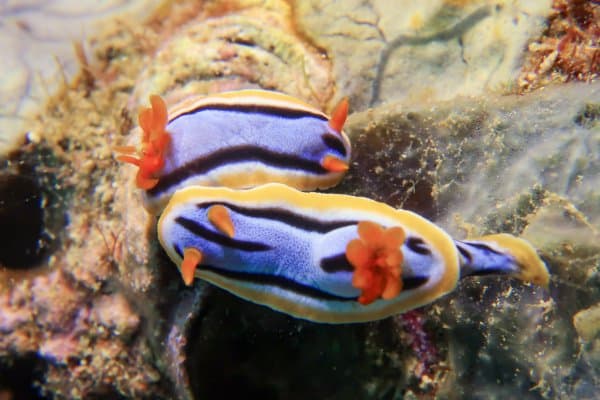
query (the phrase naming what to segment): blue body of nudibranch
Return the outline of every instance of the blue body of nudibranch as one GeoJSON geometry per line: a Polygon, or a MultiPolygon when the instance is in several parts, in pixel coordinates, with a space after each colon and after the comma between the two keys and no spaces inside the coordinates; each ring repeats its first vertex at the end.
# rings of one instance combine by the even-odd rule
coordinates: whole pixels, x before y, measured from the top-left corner
{"type": "Polygon", "coordinates": [[[188,99],[179,103],[169,110],[165,131],[170,137],[170,142],[163,152],[164,164],[158,173],[152,176],[158,181],[144,192],[145,206],[153,213],[158,213],[175,191],[191,185],[220,186],[235,188],[247,188],[271,182],[283,183],[301,190],[312,190],[334,186],[343,176],[350,161],[350,143],[341,128],[347,112],[347,103],[335,122],[319,110],[290,96],[275,92],[256,90],[244,90],[188,99]]]}
{"type": "Polygon", "coordinates": [[[323,322],[357,322],[378,319],[426,304],[453,289],[461,275],[467,275],[492,273],[507,274],[543,284],[547,281],[547,271],[531,247],[526,242],[508,235],[499,235],[495,240],[483,238],[478,241],[455,242],[445,232],[429,221],[409,211],[395,209],[368,199],[342,195],[311,193],[303,193],[283,185],[271,184],[249,190],[238,191],[222,188],[191,187],[175,193],[160,219],[158,228],[159,240],[175,264],[181,265],[185,249],[193,248],[201,253],[201,261],[195,270],[196,275],[247,299],[302,318],[323,322]],[[401,274],[402,289],[392,298],[361,304],[357,301],[361,292],[353,284],[354,269],[347,256],[348,243],[357,238],[357,225],[362,221],[370,221],[386,228],[397,227],[405,233],[398,250],[402,253],[401,274]],[[217,205],[226,209],[233,230],[228,235],[209,218],[209,210],[217,205]]]}
{"type": "Polygon", "coordinates": [[[401,210],[364,198],[342,195],[299,192],[332,186],[341,179],[349,164],[350,144],[342,129],[347,113],[347,102],[342,101],[330,118],[307,104],[280,93],[250,90],[189,99],[178,104],[167,113],[165,102],[157,96],[151,96],[152,107],[141,111],[142,145],[140,158],[133,158],[134,148],[124,146],[119,160],[138,165],[137,185],[144,190],[144,204],[150,212],[161,215],[158,226],[159,241],[169,256],[180,268],[185,283],[190,285],[195,277],[203,278],[242,297],[301,318],[330,323],[370,321],[406,311],[428,303],[453,290],[461,276],[490,274],[511,275],[523,280],[547,286],[548,272],[532,247],[526,241],[504,234],[486,236],[474,241],[456,241],[433,223],[409,211],[401,210]]]}

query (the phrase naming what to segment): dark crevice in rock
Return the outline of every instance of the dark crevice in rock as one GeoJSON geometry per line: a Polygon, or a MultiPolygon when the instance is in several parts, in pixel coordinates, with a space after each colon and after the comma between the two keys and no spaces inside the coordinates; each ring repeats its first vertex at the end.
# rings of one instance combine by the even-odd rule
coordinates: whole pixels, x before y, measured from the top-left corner
{"type": "Polygon", "coordinates": [[[29,399],[33,400],[40,399],[48,399],[52,398],[42,394],[37,386],[45,374],[46,366],[42,359],[34,353],[29,353],[18,358],[10,359],[10,361],[6,359],[0,358],[0,398],[17,399],[29,399]]]}
{"type": "Polygon", "coordinates": [[[187,336],[186,360],[185,364],[194,398],[292,399],[319,398],[367,398],[363,386],[358,384],[372,372],[369,366],[357,362],[362,359],[365,325],[322,325],[296,319],[237,298],[219,289],[215,289],[207,299],[201,314],[197,316],[187,336]]]}
{"type": "Polygon", "coordinates": [[[58,248],[61,235],[67,223],[66,211],[69,203],[70,192],[61,182],[56,172],[60,167],[61,161],[44,143],[36,146],[25,146],[5,160],[0,160],[0,225],[3,229],[0,233],[0,266],[11,269],[26,269],[36,267],[42,264],[52,252],[58,248]]]}
{"type": "Polygon", "coordinates": [[[42,191],[33,178],[25,175],[5,174],[0,174],[0,227],[0,240],[2,244],[0,252],[0,264],[15,269],[27,268],[36,265],[44,258],[47,248],[43,245],[47,238],[44,234],[44,211],[42,207],[42,191]]]}

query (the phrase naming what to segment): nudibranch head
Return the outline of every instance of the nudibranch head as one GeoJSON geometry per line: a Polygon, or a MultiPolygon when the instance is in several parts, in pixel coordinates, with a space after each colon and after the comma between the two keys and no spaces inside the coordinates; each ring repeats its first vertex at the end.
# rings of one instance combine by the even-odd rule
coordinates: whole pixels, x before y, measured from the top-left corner
{"type": "Polygon", "coordinates": [[[321,111],[299,100],[281,93],[261,90],[242,90],[186,99],[175,105],[167,112],[163,102],[157,95],[151,98],[152,108],[140,113],[140,125],[144,133],[142,157],[136,158],[126,155],[118,159],[138,165],[138,186],[144,189],[144,206],[152,213],[159,214],[174,192],[190,185],[221,186],[242,189],[273,182],[282,183],[301,190],[323,189],[338,184],[350,165],[350,142],[342,129],[348,113],[348,100],[342,100],[329,118],[321,111]]]}
{"type": "Polygon", "coordinates": [[[117,151],[125,154],[117,157],[118,160],[136,165],[139,167],[136,178],[136,184],[140,189],[149,190],[156,186],[165,163],[165,154],[167,150],[171,139],[169,134],[166,130],[167,120],[167,110],[166,105],[163,100],[158,96],[154,95],[150,97],[151,107],[142,109],[139,114],[139,123],[142,130],[142,145],[139,158],[129,155],[135,152],[135,148],[129,147],[118,147],[117,151]]]}
{"type": "Polygon", "coordinates": [[[402,288],[402,282],[401,278],[403,257],[401,246],[405,239],[405,233],[401,227],[393,227],[385,229],[380,225],[370,221],[360,221],[357,227],[359,238],[349,242],[346,249],[346,257],[355,269],[352,281],[353,286],[361,290],[361,294],[358,300],[361,304],[369,304],[379,298],[388,300],[396,297],[402,288]]]}

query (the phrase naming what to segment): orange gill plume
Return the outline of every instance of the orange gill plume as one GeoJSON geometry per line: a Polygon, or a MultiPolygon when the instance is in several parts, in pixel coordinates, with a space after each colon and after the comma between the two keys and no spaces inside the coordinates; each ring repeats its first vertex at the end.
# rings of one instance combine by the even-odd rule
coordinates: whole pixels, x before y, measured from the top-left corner
{"type": "Polygon", "coordinates": [[[136,183],[139,188],[146,190],[150,189],[158,183],[158,177],[165,163],[164,156],[171,140],[170,136],[166,129],[168,118],[166,105],[163,99],[157,95],[152,95],[150,98],[151,107],[142,109],[139,114],[139,124],[142,130],[142,144],[139,159],[132,155],[136,152],[136,148],[131,146],[124,146],[115,148],[115,150],[124,154],[117,156],[117,160],[138,166],[139,169],[136,178],[136,183]]]}
{"type": "Polygon", "coordinates": [[[361,294],[358,300],[362,305],[368,305],[379,298],[390,299],[398,295],[402,288],[402,282],[401,278],[403,257],[401,246],[405,239],[405,231],[399,227],[384,228],[379,224],[368,221],[360,221],[357,227],[359,238],[349,242],[346,249],[346,257],[355,270],[352,281],[354,287],[361,290],[361,294]]]}

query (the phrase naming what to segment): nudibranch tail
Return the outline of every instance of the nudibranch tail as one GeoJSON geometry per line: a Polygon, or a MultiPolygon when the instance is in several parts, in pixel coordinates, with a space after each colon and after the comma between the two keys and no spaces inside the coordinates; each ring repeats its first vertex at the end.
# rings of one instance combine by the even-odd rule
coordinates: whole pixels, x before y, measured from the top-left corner
{"type": "Polygon", "coordinates": [[[184,282],[188,287],[192,284],[195,274],[196,269],[201,262],[203,257],[201,252],[195,248],[190,247],[184,249],[184,257],[181,266],[181,274],[184,282]]]}
{"type": "Polygon", "coordinates": [[[402,289],[401,269],[403,255],[400,249],[405,237],[403,229],[399,227],[393,227],[385,229],[379,224],[369,221],[360,221],[357,227],[359,238],[349,242],[346,249],[346,257],[355,270],[351,281],[354,287],[361,290],[361,294],[357,301],[366,306],[379,298],[388,300],[394,298],[402,289]]]}
{"type": "Polygon", "coordinates": [[[153,188],[158,182],[158,177],[164,166],[165,162],[165,153],[172,139],[166,129],[168,119],[165,101],[159,96],[153,94],[150,98],[151,108],[146,108],[140,111],[139,116],[139,124],[142,130],[142,145],[141,154],[139,158],[129,155],[135,152],[134,148],[130,146],[125,146],[116,148],[117,151],[125,154],[117,157],[117,160],[135,165],[139,168],[136,178],[136,183],[139,188],[147,190],[153,188]]]}
{"type": "Polygon", "coordinates": [[[522,281],[531,283],[547,288],[549,283],[549,271],[531,244],[524,240],[508,234],[494,234],[466,241],[456,241],[457,247],[461,256],[461,277],[472,275],[486,275],[490,274],[511,275],[522,281]]]}
{"type": "Polygon", "coordinates": [[[520,280],[547,288],[549,284],[549,273],[547,267],[538,255],[534,247],[528,242],[523,239],[507,234],[495,234],[485,236],[478,239],[478,240],[494,244],[503,249],[514,257],[519,268],[518,272],[515,276],[520,280]]]}
{"type": "Polygon", "coordinates": [[[349,108],[349,103],[348,98],[344,97],[338,104],[332,113],[331,117],[329,121],[329,125],[335,132],[341,133],[347,117],[349,108]]]}
{"type": "Polygon", "coordinates": [[[235,230],[228,209],[222,205],[214,205],[209,208],[207,214],[208,220],[221,232],[232,238],[234,235],[235,230]]]}

